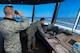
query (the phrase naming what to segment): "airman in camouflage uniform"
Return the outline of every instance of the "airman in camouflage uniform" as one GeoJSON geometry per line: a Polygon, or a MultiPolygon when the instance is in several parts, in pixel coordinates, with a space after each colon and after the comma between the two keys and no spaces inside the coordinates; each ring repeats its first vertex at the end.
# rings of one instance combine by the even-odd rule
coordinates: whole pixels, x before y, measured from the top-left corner
{"type": "Polygon", "coordinates": [[[35,46],[36,38],[35,37],[35,33],[38,29],[44,37],[45,34],[42,28],[41,24],[43,24],[45,19],[43,18],[41,18],[40,21],[35,22],[32,24],[31,24],[30,28],[29,26],[26,32],[28,37],[28,42],[27,46],[28,48],[28,52],[33,52],[33,50],[31,49],[31,45],[32,43],[32,47],[33,49],[37,49],[35,46]]]}
{"type": "Polygon", "coordinates": [[[20,40],[19,32],[22,30],[26,29],[29,25],[30,24],[28,20],[24,17],[20,11],[17,11],[19,16],[22,17],[23,22],[18,22],[12,18],[14,17],[14,12],[13,7],[9,6],[6,6],[4,9],[5,17],[0,23],[0,31],[4,38],[4,48],[6,53],[22,53],[21,49],[22,51],[20,40]]]}

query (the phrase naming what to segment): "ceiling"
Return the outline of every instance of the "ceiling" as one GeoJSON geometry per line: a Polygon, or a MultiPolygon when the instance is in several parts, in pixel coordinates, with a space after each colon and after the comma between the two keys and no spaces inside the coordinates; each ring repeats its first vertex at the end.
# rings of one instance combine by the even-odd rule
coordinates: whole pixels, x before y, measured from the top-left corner
{"type": "Polygon", "coordinates": [[[51,3],[55,3],[63,1],[64,0],[0,0],[0,4],[26,4],[33,5],[44,4],[51,3]]]}

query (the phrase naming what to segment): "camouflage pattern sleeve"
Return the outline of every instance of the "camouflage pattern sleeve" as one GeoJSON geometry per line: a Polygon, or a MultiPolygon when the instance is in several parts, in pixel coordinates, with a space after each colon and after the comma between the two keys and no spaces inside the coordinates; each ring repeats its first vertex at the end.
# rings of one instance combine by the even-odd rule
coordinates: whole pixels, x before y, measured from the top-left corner
{"type": "Polygon", "coordinates": [[[38,25],[38,29],[44,38],[45,35],[45,32],[44,32],[40,23],[38,25]]]}
{"type": "Polygon", "coordinates": [[[20,31],[21,30],[27,29],[28,26],[30,25],[30,23],[29,20],[25,17],[24,16],[21,16],[23,21],[23,22],[18,22],[13,24],[15,24],[15,30],[20,31]],[[18,25],[16,26],[16,25],[18,25]],[[17,26],[19,26],[17,27],[17,26]]]}

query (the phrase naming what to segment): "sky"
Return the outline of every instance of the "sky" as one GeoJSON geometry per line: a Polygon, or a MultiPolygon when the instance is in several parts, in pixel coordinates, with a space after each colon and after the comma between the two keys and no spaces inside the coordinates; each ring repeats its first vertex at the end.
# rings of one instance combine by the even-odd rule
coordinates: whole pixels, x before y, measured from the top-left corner
{"type": "Polygon", "coordinates": [[[79,10],[80,8],[80,0],[64,0],[60,5],[59,12],[58,13],[58,17],[63,18],[76,18],[79,10]]]}
{"type": "MultiPolygon", "coordinates": [[[[61,18],[76,18],[78,12],[80,8],[80,0],[63,0],[65,1],[61,2],[60,7],[58,12],[58,16],[56,17],[61,18]]],[[[53,15],[53,14],[55,7],[55,3],[50,3],[52,4],[45,4],[37,5],[35,11],[36,9],[35,13],[35,17],[52,17],[53,15]]],[[[23,15],[27,17],[32,17],[32,13],[33,7],[32,5],[23,5],[15,4],[11,4],[14,8],[14,10],[18,10],[22,11],[23,15]]],[[[4,17],[5,16],[3,10],[4,6],[9,5],[7,4],[0,4],[0,17],[4,17]]]]}

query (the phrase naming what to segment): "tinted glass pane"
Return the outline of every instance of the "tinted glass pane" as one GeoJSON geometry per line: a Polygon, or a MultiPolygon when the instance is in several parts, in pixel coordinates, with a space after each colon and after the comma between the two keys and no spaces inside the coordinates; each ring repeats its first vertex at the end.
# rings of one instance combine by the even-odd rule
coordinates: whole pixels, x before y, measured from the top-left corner
{"type": "Polygon", "coordinates": [[[60,5],[60,6],[57,18],[56,23],[56,24],[67,27],[72,28],[73,28],[74,24],[76,19],[77,13],[80,7],[80,0],[64,0],[60,5]]]}
{"type": "Polygon", "coordinates": [[[38,20],[43,17],[46,19],[45,23],[51,23],[52,18],[55,7],[55,4],[44,4],[42,5],[37,5],[36,8],[35,15],[34,22],[38,20]]]}
{"type": "Polygon", "coordinates": [[[80,18],[76,29],[79,30],[80,30],[80,18]]]}
{"type": "MultiPolygon", "coordinates": [[[[15,4],[17,5],[14,4],[10,5],[14,7],[14,10],[20,10],[23,14],[23,15],[29,19],[31,22],[32,16],[32,12],[33,6],[29,5],[19,5],[15,4]]],[[[6,5],[9,5],[7,4],[0,4],[0,17],[4,17],[5,16],[3,10],[6,5]]],[[[15,16],[16,20],[20,21],[21,20],[19,16],[15,15],[14,18],[15,16]]]]}

